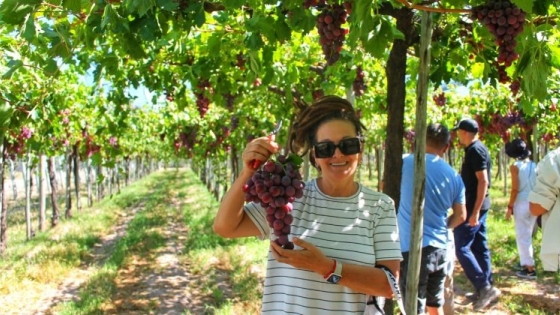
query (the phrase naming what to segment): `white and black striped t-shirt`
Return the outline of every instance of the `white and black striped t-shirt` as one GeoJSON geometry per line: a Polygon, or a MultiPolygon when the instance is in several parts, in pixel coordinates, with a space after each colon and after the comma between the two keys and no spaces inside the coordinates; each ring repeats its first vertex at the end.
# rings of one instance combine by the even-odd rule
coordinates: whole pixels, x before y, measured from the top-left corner
{"type": "MultiPolygon", "coordinates": [[[[315,245],[328,257],[336,259],[343,263],[347,263],[374,266],[378,261],[398,259],[402,260],[393,200],[386,195],[360,185],[357,193],[349,197],[329,197],[318,189],[315,179],[306,184],[303,197],[294,201],[292,214],[294,218],[289,238],[296,236],[315,245]]],[[[366,298],[365,294],[355,292],[343,286],[327,283],[322,276],[313,272],[297,269],[287,264],[277,262],[269,251],[262,307],[262,314],[363,314],[365,308],[366,298]]],[[[266,210],[257,204],[251,203],[245,206],[245,210],[261,231],[263,239],[272,239],[271,229],[266,222],[266,210]]]]}

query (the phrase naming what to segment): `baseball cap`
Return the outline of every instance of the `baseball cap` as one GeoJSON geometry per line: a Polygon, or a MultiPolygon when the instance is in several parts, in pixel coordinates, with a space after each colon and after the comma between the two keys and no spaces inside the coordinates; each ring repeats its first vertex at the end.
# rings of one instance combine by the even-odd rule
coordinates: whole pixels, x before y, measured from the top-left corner
{"type": "Polygon", "coordinates": [[[478,133],[479,127],[478,129],[478,124],[474,119],[466,118],[467,119],[462,119],[453,129],[453,131],[460,129],[465,131],[474,133],[478,133]]]}

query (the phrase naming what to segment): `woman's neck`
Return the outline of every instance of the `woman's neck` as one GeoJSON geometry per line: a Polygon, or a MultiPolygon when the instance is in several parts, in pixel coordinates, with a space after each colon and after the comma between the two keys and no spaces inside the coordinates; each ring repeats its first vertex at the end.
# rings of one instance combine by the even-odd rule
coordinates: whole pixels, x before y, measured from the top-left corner
{"type": "Polygon", "coordinates": [[[317,184],[320,190],[324,193],[330,196],[335,197],[348,197],[353,195],[357,192],[358,188],[358,184],[354,180],[353,178],[345,181],[331,181],[327,180],[323,177],[319,177],[317,180],[317,184]]]}

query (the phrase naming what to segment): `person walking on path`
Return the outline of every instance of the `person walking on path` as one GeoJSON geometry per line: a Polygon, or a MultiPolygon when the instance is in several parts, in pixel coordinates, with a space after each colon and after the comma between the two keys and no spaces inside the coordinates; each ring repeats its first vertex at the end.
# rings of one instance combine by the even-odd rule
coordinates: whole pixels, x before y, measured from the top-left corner
{"type": "Polygon", "coordinates": [[[501,291],[493,286],[490,251],[487,242],[487,227],[486,222],[490,205],[489,190],[491,182],[491,160],[489,152],[485,145],[478,139],[478,124],[475,120],[466,118],[460,121],[454,129],[457,133],[460,144],[464,146],[464,157],[460,173],[465,185],[467,217],[467,221],[454,229],[454,234],[457,258],[467,277],[474,287],[478,296],[473,308],[476,312],[483,309],[495,300],[501,295],[501,291]]]}
{"type": "MultiPolygon", "coordinates": [[[[459,174],[446,162],[441,158],[449,146],[450,136],[449,130],[441,124],[431,124],[427,126],[426,139],[426,152],[425,156],[426,166],[424,214],[421,260],[418,288],[417,314],[424,314],[426,310],[430,315],[443,314],[443,306],[445,302],[444,285],[448,271],[447,245],[448,241],[448,229],[452,229],[464,222],[466,218],[465,197],[465,187],[459,174]],[[448,215],[450,207],[453,214],[448,215]]],[[[402,255],[400,286],[404,296],[406,296],[406,286],[409,257],[411,227],[412,223],[415,164],[413,153],[403,158],[401,189],[401,196],[397,218],[402,255]]]]}
{"type": "MultiPolygon", "coordinates": [[[[334,96],[327,96],[316,101],[299,114],[289,137],[291,152],[299,154],[309,154],[311,164],[318,170],[319,176],[306,182],[302,196],[293,202],[291,230],[289,238],[295,246],[294,250],[285,249],[270,241],[261,312],[265,314],[362,314],[375,305],[368,305],[368,296],[391,298],[398,287],[398,278],[401,255],[394,202],[389,196],[372,190],[357,182],[355,177],[363,152],[363,126],[352,106],[347,100],[334,96]],[[387,270],[393,274],[392,279],[387,270]]],[[[252,177],[256,170],[249,166],[254,159],[264,161],[280,149],[273,137],[259,137],[248,144],[242,154],[244,166],[240,174],[223,198],[213,224],[214,231],[223,237],[232,238],[256,236],[264,240],[271,240],[274,235],[266,220],[266,209],[254,202],[244,204],[243,185],[252,177]]]]}
{"type": "Polygon", "coordinates": [[[510,167],[511,181],[511,189],[509,201],[507,208],[506,217],[509,221],[513,214],[514,220],[517,246],[520,259],[520,263],[523,269],[517,272],[517,276],[527,279],[536,279],[534,252],[532,242],[534,229],[537,217],[533,216],[530,211],[528,197],[531,190],[534,184],[536,175],[536,165],[530,158],[531,152],[524,141],[519,138],[507,143],[505,147],[505,151],[508,156],[516,160],[510,167]]]}
{"type": "Polygon", "coordinates": [[[535,216],[542,215],[542,238],[541,242],[540,257],[544,271],[560,272],[560,248],[559,244],[560,236],[560,147],[548,153],[538,164],[535,184],[528,198],[530,205],[530,211],[535,216]]]}

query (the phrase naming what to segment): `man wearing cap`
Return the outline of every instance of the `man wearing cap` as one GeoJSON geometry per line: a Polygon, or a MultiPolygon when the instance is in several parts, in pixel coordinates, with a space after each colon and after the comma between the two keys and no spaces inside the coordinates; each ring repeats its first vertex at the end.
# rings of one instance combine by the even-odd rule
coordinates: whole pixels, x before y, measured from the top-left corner
{"type": "Polygon", "coordinates": [[[475,288],[478,294],[477,300],[474,305],[474,310],[479,311],[501,296],[501,291],[493,286],[490,253],[487,242],[487,230],[486,221],[490,204],[489,191],[491,176],[491,160],[489,152],[485,145],[478,138],[479,125],[474,119],[462,119],[454,129],[457,133],[460,144],[464,146],[464,158],[461,168],[461,176],[465,185],[466,193],[466,199],[467,219],[465,223],[461,224],[454,229],[456,256],[466,275],[475,288]]]}

